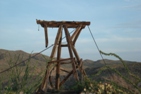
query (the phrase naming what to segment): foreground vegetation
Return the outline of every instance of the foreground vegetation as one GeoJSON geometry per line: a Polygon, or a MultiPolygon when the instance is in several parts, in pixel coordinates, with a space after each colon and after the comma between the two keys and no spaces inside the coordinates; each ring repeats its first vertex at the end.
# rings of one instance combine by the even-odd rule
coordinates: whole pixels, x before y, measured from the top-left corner
{"type": "MultiPolygon", "coordinates": [[[[113,56],[119,59],[121,62],[126,73],[122,73],[118,70],[115,68],[106,65],[100,69],[97,73],[92,75],[88,75],[86,78],[85,76],[83,81],[75,82],[67,88],[68,90],[72,90],[80,93],[81,92],[87,93],[87,94],[91,93],[98,94],[141,94],[141,87],[138,85],[141,83],[141,79],[137,74],[133,73],[119,56],[113,53],[105,53],[101,51],[101,55],[102,54],[110,56],[113,56]],[[104,75],[111,75],[104,79],[106,80],[100,80],[102,79],[95,80],[95,78],[102,74],[102,73],[106,71],[109,72],[104,75]],[[125,85],[126,83],[126,87],[125,85]]],[[[0,94],[31,94],[35,93],[35,92],[41,83],[43,75],[44,75],[44,69],[41,71],[38,70],[38,66],[31,64],[30,59],[28,61],[24,62],[20,65],[19,65],[4,73],[0,74],[0,94]],[[23,65],[24,63],[24,67],[23,65]]],[[[7,60],[9,67],[10,67],[22,61],[23,60],[23,56],[19,54],[20,55],[14,55],[14,57],[9,54],[9,56],[12,58],[7,59],[7,60]]],[[[47,65],[48,59],[43,56],[47,65]]],[[[64,87],[60,88],[62,89],[66,89],[64,84],[64,87]]],[[[31,57],[30,54],[29,57],[31,57]]]]}
{"type": "MultiPolygon", "coordinates": [[[[30,58],[28,61],[24,62],[21,64],[17,66],[16,66],[10,70],[1,74],[0,79],[0,94],[32,94],[37,89],[41,82],[42,78],[41,76],[43,75],[42,72],[38,72],[37,67],[33,65],[33,66],[28,65],[30,64],[30,58]],[[24,63],[24,67],[23,65],[24,63]]],[[[7,60],[7,61],[9,65],[9,67],[11,67],[20,62],[22,62],[22,60],[23,56],[21,55],[14,55],[14,57],[7,60]]]]}
{"type": "Polygon", "coordinates": [[[123,65],[124,71],[120,71],[112,66],[113,67],[108,66],[104,60],[102,61],[105,62],[105,66],[100,69],[96,74],[90,75],[88,78],[87,76],[83,82],[79,82],[75,83],[72,89],[80,91],[82,91],[87,94],[91,93],[96,94],[141,94],[141,77],[140,77],[129,69],[128,67],[122,59],[122,58],[117,55],[113,53],[105,53],[101,51],[100,52],[101,54],[109,56],[113,56],[117,58],[121,61],[122,65],[123,65]],[[99,79],[96,80],[94,79],[100,75],[101,78],[103,74],[104,76],[105,74],[106,73],[107,76],[109,74],[108,78],[103,79],[99,80],[99,79]],[[103,71],[104,73],[104,74],[102,73],[103,71]],[[104,71],[108,71],[106,72],[104,71]]]}

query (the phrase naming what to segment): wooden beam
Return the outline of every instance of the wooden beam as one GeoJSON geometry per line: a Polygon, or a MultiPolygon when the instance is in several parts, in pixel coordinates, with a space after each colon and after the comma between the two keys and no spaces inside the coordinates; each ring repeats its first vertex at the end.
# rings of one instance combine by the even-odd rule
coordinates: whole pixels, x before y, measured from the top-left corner
{"type": "MultiPolygon", "coordinates": [[[[61,88],[59,87],[60,81],[60,61],[58,61],[56,67],[56,89],[59,90],[61,88]]],[[[61,32],[58,45],[58,49],[57,56],[57,60],[60,60],[61,56],[61,49],[62,35],[62,29],[61,32]]]]}
{"type": "Polygon", "coordinates": [[[75,56],[78,63],[79,65],[80,61],[79,63],[80,59],[80,58],[74,46],[73,45],[72,49],[75,56]]]}
{"type": "MultiPolygon", "coordinates": [[[[67,58],[63,59],[51,61],[48,63],[55,63],[65,61],[72,60],[72,58],[67,58]]],[[[73,57],[73,59],[74,59],[74,58],[73,57]]]]}
{"type": "Polygon", "coordinates": [[[47,91],[48,80],[50,73],[49,69],[50,65],[49,67],[50,63],[47,67],[47,69],[45,73],[45,77],[44,78],[41,85],[41,89],[45,92],[47,91]]]}
{"type": "Polygon", "coordinates": [[[59,39],[60,39],[62,35],[61,31],[62,33],[62,26],[61,24],[58,30],[58,33],[57,33],[54,45],[51,53],[50,58],[54,59],[53,58],[55,57],[55,52],[56,54],[57,47],[59,43],[59,39]]]}
{"type": "Polygon", "coordinates": [[[66,73],[70,73],[70,71],[68,71],[62,68],[60,68],[60,70],[66,72],[66,73]]]}
{"type": "Polygon", "coordinates": [[[77,40],[79,35],[80,35],[81,30],[83,29],[82,26],[76,31],[76,34],[72,41],[73,41],[73,45],[75,45],[76,41],[77,40]]]}
{"type": "Polygon", "coordinates": [[[52,79],[51,72],[49,78],[50,85],[53,89],[54,87],[52,81],[52,79]]]}
{"type": "Polygon", "coordinates": [[[45,27],[46,24],[47,26],[52,28],[55,27],[53,28],[58,27],[61,25],[66,25],[68,29],[69,28],[77,28],[81,23],[83,28],[87,25],[90,25],[90,22],[88,21],[52,21],[38,20],[36,19],[37,24],[39,24],[43,27],[45,27]]]}
{"type": "Polygon", "coordinates": [[[64,65],[62,64],[69,64],[73,62],[70,61],[68,62],[61,62],[60,64],[64,65]]]}
{"type": "Polygon", "coordinates": [[[61,47],[68,47],[68,44],[61,44],[61,47]]]}
{"type": "Polygon", "coordinates": [[[73,70],[61,81],[60,86],[65,83],[66,80],[70,77],[73,72],[73,70]]]}
{"type": "Polygon", "coordinates": [[[79,35],[81,30],[82,30],[82,25],[81,25],[75,29],[77,30],[72,34],[71,39],[73,41],[73,45],[75,45],[75,43],[79,35]]]}
{"type": "MultiPolygon", "coordinates": [[[[68,48],[70,56],[70,58],[73,58],[73,55],[72,50],[73,46],[69,32],[66,26],[64,24],[64,27],[66,38],[68,44],[68,48]]],[[[75,76],[76,80],[80,80],[78,78],[78,74],[76,72],[76,67],[74,59],[72,59],[72,63],[74,78],[75,76]]]]}
{"type": "Polygon", "coordinates": [[[48,34],[47,29],[47,25],[44,26],[45,38],[45,44],[47,48],[48,45],[48,34]]]}

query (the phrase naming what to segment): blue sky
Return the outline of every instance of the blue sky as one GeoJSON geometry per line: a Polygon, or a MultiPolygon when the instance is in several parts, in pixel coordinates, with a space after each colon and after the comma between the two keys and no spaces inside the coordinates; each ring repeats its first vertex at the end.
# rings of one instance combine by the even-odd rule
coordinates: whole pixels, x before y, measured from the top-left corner
{"type": "MultiPolygon", "coordinates": [[[[141,0],[0,0],[0,49],[15,50],[22,50],[29,53],[34,52],[39,52],[45,48],[44,33],[43,28],[39,27],[40,30],[38,32],[38,26],[36,23],[36,19],[52,21],[51,20],[61,21],[63,20],[70,21],[90,21],[91,23],[90,28],[92,32],[99,47],[99,49],[105,52],[110,53],[110,52],[115,53],[121,57],[125,60],[137,61],[141,61],[141,0]]],[[[76,48],[80,56],[84,59],[90,59],[95,61],[101,58],[96,47],[94,43],[87,27],[81,32],[81,33],[76,43],[76,48]]],[[[49,29],[49,45],[53,44],[56,35],[57,29],[53,28],[49,29]]],[[[62,56],[63,57],[67,56],[67,49],[63,49],[62,56]]],[[[50,49],[42,53],[50,56],[50,49]]],[[[109,59],[115,59],[114,57],[110,57],[104,56],[104,58],[109,59]]]]}

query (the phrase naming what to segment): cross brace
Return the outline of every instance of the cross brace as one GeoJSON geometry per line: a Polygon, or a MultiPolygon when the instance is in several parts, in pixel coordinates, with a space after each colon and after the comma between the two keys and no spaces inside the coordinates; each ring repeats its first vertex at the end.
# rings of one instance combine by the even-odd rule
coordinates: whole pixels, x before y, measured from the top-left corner
{"type": "Polygon", "coordinates": [[[45,35],[46,45],[47,47],[48,43],[47,28],[50,27],[58,27],[58,31],[56,37],[53,48],[52,49],[51,56],[50,54],[51,61],[49,62],[48,63],[44,78],[40,87],[38,90],[38,93],[41,90],[45,92],[46,92],[49,84],[50,84],[51,88],[54,89],[59,90],[60,88],[71,75],[73,75],[76,80],[78,81],[86,75],[86,74],[83,68],[83,63],[78,54],[74,46],[78,37],[79,36],[81,31],[86,25],[90,25],[90,22],[84,22],[66,21],[46,21],[36,20],[37,22],[37,24],[39,24],[43,27],[45,31],[45,35]],[[69,54],[69,58],[63,59],[61,57],[61,51],[62,47],[67,47],[68,49],[69,54]],[[63,64],[71,64],[72,69],[71,70],[67,70],[63,68],[61,68],[63,64]],[[62,32],[64,31],[66,38],[66,42],[67,42],[64,46],[62,43],[62,32]],[[60,78],[61,76],[61,71],[63,71],[67,73],[67,74],[64,79],[61,80],[60,78]],[[76,28],[75,32],[71,35],[69,33],[68,28],[76,28]],[[52,75],[54,71],[55,69],[55,81],[52,81],[53,77],[52,75]],[[78,70],[80,74],[81,72],[81,76],[82,77],[78,76],[78,70]]]}

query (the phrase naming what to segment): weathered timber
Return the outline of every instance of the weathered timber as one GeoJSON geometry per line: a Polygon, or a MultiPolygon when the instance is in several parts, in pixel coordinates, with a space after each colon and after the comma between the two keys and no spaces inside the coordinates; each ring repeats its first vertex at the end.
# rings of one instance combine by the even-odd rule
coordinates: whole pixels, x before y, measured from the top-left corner
{"type": "MultiPolygon", "coordinates": [[[[57,62],[56,71],[56,89],[59,90],[60,86],[59,88],[60,78],[60,62],[59,61],[57,62]]],[[[61,45],[58,45],[58,47],[57,60],[59,60],[60,60],[61,56],[61,45]]],[[[59,39],[59,43],[57,44],[61,44],[62,40],[62,30],[61,32],[61,37],[59,39]]]]}
{"type": "Polygon", "coordinates": [[[77,40],[80,34],[82,29],[87,25],[90,25],[90,22],[84,21],[52,21],[36,20],[37,24],[39,24],[44,28],[45,36],[45,40],[46,48],[48,45],[48,33],[47,28],[51,28],[50,27],[54,28],[58,28],[58,30],[54,43],[50,57],[51,59],[48,63],[44,78],[41,85],[40,86],[37,92],[37,94],[41,91],[47,92],[47,91],[49,84],[51,88],[57,90],[61,89],[60,88],[60,86],[62,86],[71,75],[78,81],[82,79],[86,74],[83,68],[83,63],[79,56],[75,47],[76,40],[77,40]],[[69,54],[69,58],[61,58],[61,53],[62,47],[67,47],[68,49],[69,54]],[[68,64],[72,65],[69,67],[72,68],[68,70],[64,68],[60,68],[62,67],[60,66],[64,64],[68,64]],[[63,30],[66,38],[66,44],[62,44],[62,36],[63,30]],[[77,28],[71,36],[68,29],[70,28],[77,28]],[[65,72],[65,76],[66,75],[63,80],[60,75],[61,75],[61,71],[65,72]],[[66,74],[67,73],[69,74],[66,74]]]}
{"type": "Polygon", "coordinates": [[[68,27],[66,28],[76,28],[80,25],[82,25],[83,29],[86,25],[90,25],[90,22],[86,21],[52,21],[38,20],[36,19],[37,24],[39,24],[43,27],[45,27],[46,24],[48,28],[49,27],[54,28],[56,27],[57,29],[60,25],[64,25],[68,27]]]}
{"type": "Polygon", "coordinates": [[[73,41],[73,45],[75,45],[75,43],[82,29],[82,25],[80,25],[80,26],[76,28],[76,30],[71,37],[72,41],[73,41]]]}
{"type": "Polygon", "coordinates": [[[48,45],[48,34],[47,30],[47,26],[46,24],[44,28],[45,36],[45,42],[47,48],[48,45]]]}
{"type": "MultiPolygon", "coordinates": [[[[68,31],[66,26],[64,26],[65,31],[66,39],[68,43],[68,47],[70,58],[73,58],[72,48],[72,46],[73,48],[72,43],[69,32],[68,31]]],[[[76,79],[77,81],[78,79],[78,74],[76,72],[76,67],[74,59],[72,59],[72,61],[73,73],[76,79]]]]}
{"type": "Polygon", "coordinates": [[[58,45],[60,40],[59,39],[61,38],[62,34],[62,25],[61,25],[58,30],[58,33],[57,33],[55,41],[54,46],[51,53],[50,58],[54,58],[55,56],[55,55],[57,48],[58,45]]]}

